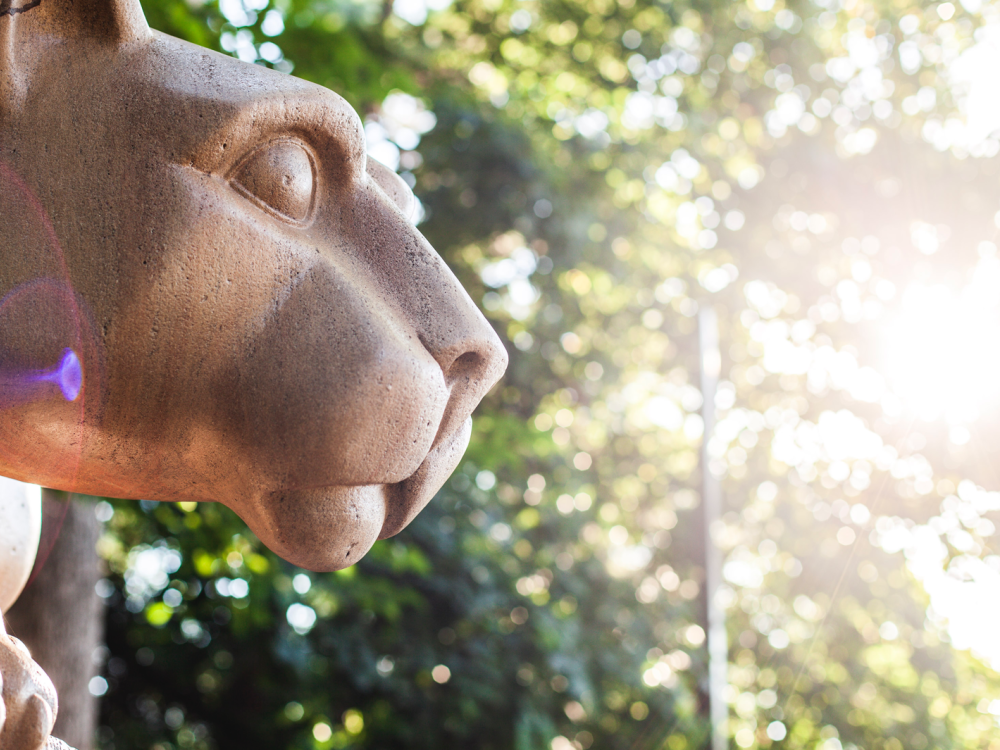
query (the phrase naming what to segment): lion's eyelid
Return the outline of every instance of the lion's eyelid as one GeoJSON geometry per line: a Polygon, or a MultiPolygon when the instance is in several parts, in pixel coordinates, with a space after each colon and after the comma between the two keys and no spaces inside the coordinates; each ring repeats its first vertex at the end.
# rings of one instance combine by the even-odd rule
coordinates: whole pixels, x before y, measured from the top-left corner
{"type": "Polygon", "coordinates": [[[315,199],[316,187],[316,172],[313,157],[300,141],[288,139],[279,139],[268,143],[252,151],[242,159],[229,178],[232,185],[245,197],[274,214],[296,223],[306,222],[310,217],[315,199]]]}

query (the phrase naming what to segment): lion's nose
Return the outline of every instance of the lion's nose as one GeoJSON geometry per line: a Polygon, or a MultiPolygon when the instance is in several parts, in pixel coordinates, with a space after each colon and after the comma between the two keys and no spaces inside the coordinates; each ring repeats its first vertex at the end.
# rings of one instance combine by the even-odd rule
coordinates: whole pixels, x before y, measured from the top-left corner
{"type": "Polygon", "coordinates": [[[442,440],[460,428],[486,394],[501,377],[507,367],[508,355],[497,334],[463,291],[460,296],[465,305],[457,305],[450,315],[437,317],[419,334],[421,342],[441,368],[450,396],[435,442],[442,440]]]}
{"type": "Polygon", "coordinates": [[[399,204],[389,189],[394,185],[390,177],[406,187],[399,178],[373,160],[369,160],[368,172],[372,182],[379,185],[380,189],[359,191],[357,209],[351,212],[353,234],[368,251],[364,256],[385,295],[386,310],[393,309],[401,328],[412,333],[437,364],[443,374],[448,400],[435,437],[435,443],[454,435],[486,394],[505,372],[508,359],[507,352],[496,333],[452,272],[419,231],[396,211],[385,211],[387,199],[399,204]]]}
{"type": "Polygon", "coordinates": [[[441,367],[446,383],[454,395],[456,390],[467,391],[478,402],[501,377],[507,366],[508,355],[496,333],[476,310],[472,310],[478,320],[470,321],[472,330],[463,333],[455,344],[441,346],[438,339],[422,335],[422,342],[441,367]]]}

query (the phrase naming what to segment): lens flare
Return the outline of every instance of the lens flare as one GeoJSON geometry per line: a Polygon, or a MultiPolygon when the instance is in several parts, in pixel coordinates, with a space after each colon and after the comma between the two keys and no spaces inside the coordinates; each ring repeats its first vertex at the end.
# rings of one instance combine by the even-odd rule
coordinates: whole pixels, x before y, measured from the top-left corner
{"type": "Polygon", "coordinates": [[[40,400],[50,396],[52,390],[51,386],[55,386],[59,393],[66,401],[73,402],[80,396],[83,384],[83,370],[79,357],[73,349],[66,347],[59,362],[50,368],[19,373],[4,372],[0,374],[0,406],[11,406],[40,400]]]}
{"type": "Polygon", "coordinates": [[[58,386],[62,394],[67,401],[75,401],[78,397],[82,388],[83,376],[82,367],[79,358],[72,349],[66,348],[59,364],[34,376],[37,382],[49,382],[58,386]]]}
{"type": "Polygon", "coordinates": [[[0,413],[0,469],[47,463],[51,486],[74,487],[80,470],[85,431],[89,428],[88,418],[101,408],[106,369],[105,354],[92,312],[83,296],[75,290],[64,252],[54,225],[43,204],[28,183],[8,164],[0,159],[0,202],[3,206],[5,232],[20,242],[17,269],[8,274],[0,300],[0,413]],[[37,449],[24,439],[31,429],[60,435],[43,461],[36,455],[37,449]],[[8,419],[7,410],[20,412],[20,419],[8,419]]]}

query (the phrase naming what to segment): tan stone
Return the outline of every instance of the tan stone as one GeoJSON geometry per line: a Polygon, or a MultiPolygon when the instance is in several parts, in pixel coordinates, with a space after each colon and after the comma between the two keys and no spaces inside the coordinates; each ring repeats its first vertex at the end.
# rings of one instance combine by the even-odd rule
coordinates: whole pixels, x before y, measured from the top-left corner
{"type": "MultiPolygon", "coordinates": [[[[148,29],[137,0],[6,0],[0,6],[0,460],[0,475],[79,493],[167,501],[220,501],[235,510],[267,545],[292,562],[314,570],[334,570],[357,562],[376,539],[397,533],[419,512],[455,468],[470,439],[470,412],[506,369],[503,345],[453,275],[410,221],[414,198],[393,172],[366,157],[362,122],[341,97],[315,85],[196,47],[148,29]],[[70,349],[83,365],[82,394],[57,381],[70,349]]],[[[0,662],[7,716],[0,742],[4,750],[28,750],[57,708],[15,647],[0,639],[0,662]],[[25,698],[8,703],[8,684],[36,690],[25,698]],[[7,740],[8,732],[23,726],[25,740],[7,740]]]]}
{"type": "Polygon", "coordinates": [[[83,360],[83,394],[71,402],[47,381],[8,399],[0,416],[0,474],[43,485],[91,494],[170,501],[220,501],[233,508],[270,547],[293,562],[317,571],[355,563],[377,538],[395,534],[422,508],[454,468],[468,442],[470,412],[503,372],[507,357],[499,340],[447,267],[409,220],[414,201],[406,185],[391,171],[367,158],[360,118],[342,98],[320,87],[149,31],[136,0],[43,0],[13,8],[0,21],[0,202],[0,295],[0,372],[7,381],[55,366],[69,347],[83,360]]]}
{"type": "Polygon", "coordinates": [[[0,619],[0,726],[0,748],[7,750],[61,750],[67,746],[50,736],[57,712],[57,698],[55,689],[47,676],[32,659],[27,650],[18,639],[8,636],[0,619]]]}
{"type": "Polygon", "coordinates": [[[0,476],[0,613],[6,612],[16,599],[27,582],[34,563],[41,532],[41,495],[37,486],[22,484],[0,476]]]}

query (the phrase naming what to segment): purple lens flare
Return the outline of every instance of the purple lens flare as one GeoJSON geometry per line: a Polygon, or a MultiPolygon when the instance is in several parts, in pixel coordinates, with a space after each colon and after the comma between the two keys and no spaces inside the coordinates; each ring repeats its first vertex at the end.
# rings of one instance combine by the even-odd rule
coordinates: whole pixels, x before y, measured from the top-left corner
{"type": "Polygon", "coordinates": [[[41,401],[51,397],[55,389],[68,402],[74,402],[80,397],[83,387],[83,369],[81,361],[76,352],[70,348],[64,348],[62,356],[56,365],[42,370],[12,371],[0,371],[0,408],[41,401]]]}
{"type": "Polygon", "coordinates": [[[105,355],[92,312],[83,298],[74,290],[69,268],[57,231],[41,200],[23,177],[0,157],[0,201],[4,208],[4,224],[23,246],[22,266],[34,269],[33,276],[0,294],[0,417],[0,464],[6,465],[12,459],[22,463],[30,456],[21,436],[26,422],[11,423],[4,414],[8,409],[21,410],[30,422],[59,424],[64,445],[50,461],[57,464],[64,486],[74,486],[81,463],[85,432],[88,428],[85,402],[104,389],[105,355]]]}
{"type": "Polygon", "coordinates": [[[66,348],[58,365],[48,370],[43,371],[35,376],[37,382],[49,382],[58,386],[65,399],[71,402],[77,399],[82,389],[83,373],[81,364],[78,355],[70,348],[66,348]]]}

